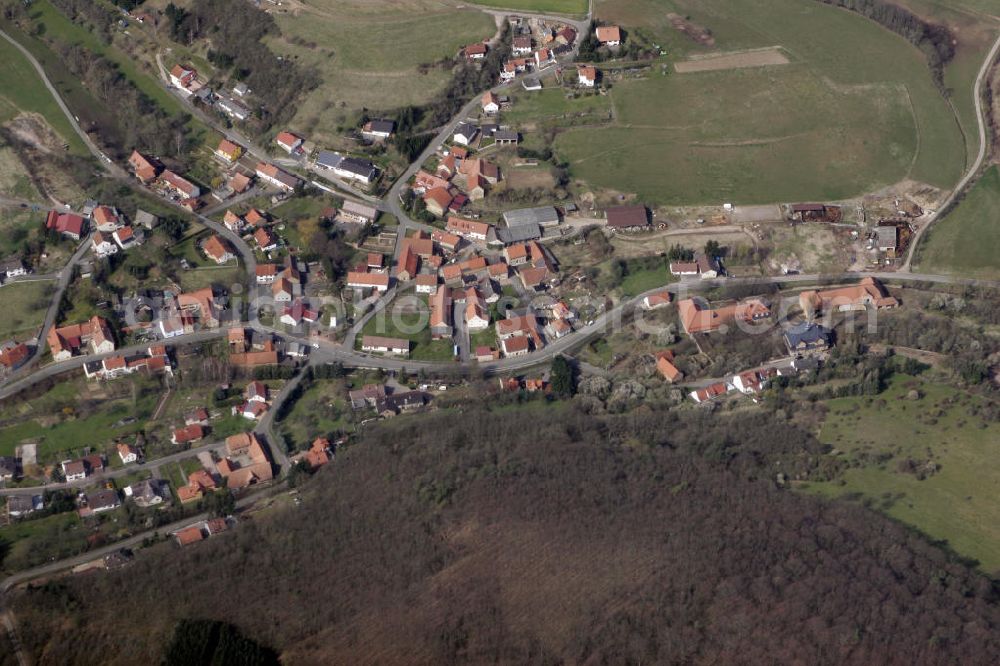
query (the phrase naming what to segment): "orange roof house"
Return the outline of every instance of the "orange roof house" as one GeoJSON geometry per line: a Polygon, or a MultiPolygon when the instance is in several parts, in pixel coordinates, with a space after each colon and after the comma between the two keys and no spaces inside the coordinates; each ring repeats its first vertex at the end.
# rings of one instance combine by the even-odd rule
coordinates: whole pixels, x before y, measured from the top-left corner
{"type": "Polygon", "coordinates": [[[329,453],[331,445],[328,439],[321,437],[314,440],[310,448],[305,454],[304,458],[311,467],[316,468],[328,463],[331,459],[329,453]]]}
{"type": "Polygon", "coordinates": [[[251,177],[241,173],[237,173],[232,176],[228,182],[228,186],[236,193],[239,194],[245,192],[249,187],[252,181],[251,177]]]}
{"type": "Polygon", "coordinates": [[[200,541],[204,539],[204,535],[199,526],[192,526],[175,532],[174,535],[179,545],[184,546],[200,541]]]}
{"type": "Polygon", "coordinates": [[[417,275],[418,265],[418,258],[409,245],[406,245],[403,250],[398,260],[397,269],[397,275],[400,280],[408,280],[412,279],[417,275]]]}
{"type": "Polygon", "coordinates": [[[129,158],[128,163],[137,179],[144,183],[152,181],[157,177],[162,167],[155,160],[143,155],[137,151],[134,151],[129,158]]]}
{"type": "Polygon", "coordinates": [[[270,460],[262,445],[253,433],[241,433],[227,438],[226,442],[227,456],[218,466],[220,474],[227,479],[227,485],[230,489],[239,490],[255,484],[270,481],[273,477],[273,473],[270,460]]]}
{"type": "Polygon", "coordinates": [[[596,30],[596,36],[598,41],[602,44],[610,44],[615,45],[621,43],[621,34],[619,26],[599,26],[596,30]]]}
{"type": "Polygon", "coordinates": [[[644,297],[642,304],[643,308],[648,310],[657,309],[669,305],[672,301],[673,296],[669,291],[663,290],[644,297]]]}
{"type": "Polygon", "coordinates": [[[234,258],[234,255],[230,252],[229,247],[227,242],[217,235],[213,234],[202,243],[202,248],[207,257],[220,264],[225,263],[234,258]]]}
{"type": "Polygon", "coordinates": [[[446,212],[454,199],[447,189],[440,187],[436,187],[427,191],[424,197],[424,201],[429,212],[440,217],[446,212]]]}
{"type": "Polygon", "coordinates": [[[404,251],[408,246],[415,254],[423,259],[427,259],[434,254],[434,248],[433,241],[429,235],[423,232],[418,232],[413,236],[405,238],[402,244],[404,251]]]}
{"type": "Polygon", "coordinates": [[[674,356],[673,351],[668,350],[657,353],[656,357],[657,360],[656,365],[657,369],[666,381],[673,383],[683,378],[683,373],[673,364],[674,356]]]}
{"type": "Polygon", "coordinates": [[[448,233],[471,238],[478,240],[486,240],[490,229],[489,224],[473,220],[469,220],[455,216],[449,216],[447,220],[446,229],[448,233]]]}
{"type": "Polygon", "coordinates": [[[899,304],[897,299],[887,294],[881,284],[875,279],[871,277],[866,277],[856,286],[821,291],[811,290],[803,292],[799,295],[800,307],[811,316],[822,312],[866,310],[870,305],[876,309],[896,308],[899,304]]]}
{"type": "Polygon", "coordinates": [[[717,330],[723,326],[735,321],[750,323],[770,317],[770,309],[764,302],[758,299],[754,299],[716,309],[707,309],[700,299],[686,299],[678,303],[678,311],[682,325],[688,334],[705,333],[717,330]]]}
{"type": "Polygon", "coordinates": [[[242,147],[235,143],[227,139],[222,139],[215,151],[215,154],[230,163],[237,161],[243,153],[242,147]]]}

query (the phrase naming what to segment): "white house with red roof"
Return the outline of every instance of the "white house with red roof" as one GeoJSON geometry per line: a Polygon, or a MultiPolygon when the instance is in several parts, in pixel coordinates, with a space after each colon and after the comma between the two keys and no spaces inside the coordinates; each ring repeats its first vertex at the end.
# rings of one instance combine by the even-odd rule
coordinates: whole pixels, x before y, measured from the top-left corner
{"type": "Polygon", "coordinates": [[[290,154],[298,152],[303,143],[303,139],[293,133],[286,131],[281,131],[276,137],[275,141],[281,148],[290,154]]]}

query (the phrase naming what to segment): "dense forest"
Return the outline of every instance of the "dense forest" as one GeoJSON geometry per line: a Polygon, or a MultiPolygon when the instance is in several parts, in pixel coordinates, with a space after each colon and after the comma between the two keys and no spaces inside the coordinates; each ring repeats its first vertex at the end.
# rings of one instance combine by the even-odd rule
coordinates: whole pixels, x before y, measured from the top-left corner
{"type": "Polygon", "coordinates": [[[120,571],[64,579],[20,591],[11,597],[25,647],[43,664],[151,663],[178,649],[215,650],[250,651],[262,658],[273,648],[285,663],[850,663],[988,664],[1000,650],[1000,611],[994,584],[921,536],[858,505],[826,502],[783,489],[774,481],[779,472],[807,478],[819,469],[822,445],[783,419],[768,415],[685,413],[640,408],[625,416],[584,415],[573,403],[535,404],[494,413],[477,406],[384,422],[338,453],[337,459],[300,488],[302,503],[247,520],[230,532],[183,550],[164,542],[120,571]],[[185,621],[225,621],[223,631],[185,621]]]}

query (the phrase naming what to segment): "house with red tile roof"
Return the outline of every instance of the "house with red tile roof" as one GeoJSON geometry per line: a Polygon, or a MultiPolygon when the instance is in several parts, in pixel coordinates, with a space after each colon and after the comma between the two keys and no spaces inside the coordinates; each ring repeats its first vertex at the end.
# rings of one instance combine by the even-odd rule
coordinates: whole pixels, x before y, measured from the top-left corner
{"type": "Polygon", "coordinates": [[[483,298],[475,287],[468,287],[465,292],[465,322],[467,327],[470,332],[478,332],[487,329],[490,323],[490,313],[483,298]]]}
{"type": "Polygon", "coordinates": [[[697,389],[689,394],[692,399],[697,403],[709,401],[724,395],[729,391],[729,387],[725,383],[719,382],[703,388],[697,389]]]}
{"type": "Polygon", "coordinates": [[[593,88],[596,84],[597,76],[597,71],[595,67],[587,65],[578,65],[577,71],[578,75],[578,84],[583,87],[593,88]]]}
{"type": "Polygon", "coordinates": [[[610,46],[617,46],[621,44],[621,29],[617,26],[598,26],[596,29],[596,37],[598,42],[603,45],[610,46]]]}
{"type": "Polygon", "coordinates": [[[162,184],[179,196],[184,199],[193,199],[198,197],[201,193],[200,188],[190,181],[170,170],[165,170],[160,175],[159,179],[162,184]]]}
{"type": "Polygon", "coordinates": [[[825,312],[861,311],[869,308],[880,309],[888,309],[898,307],[899,303],[897,299],[889,295],[879,281],[871,277],[866,277],[858,285],[821,291],[811,290],[802,292],[799,297],[800,307],[810,316],[825,312]]]}
{"type": "Polygon", "coordinates": [[[473,220],[469,220],[455,216],[447,217],[446,232],[477,241],[486,241],[491,227],[489,224],[473,220]]]}
{"type": "Polygon", "coordinates": [[[83,323],[51,328],[47,336],[47,341],[54,360],[58,361],[65,360],[81,352],[88,344],[93,354],[102,354],[114,351],[115,344],[111,329],[105,319],[95,316],[83,323]]]}
{"type": "Polygon", "coordinates": [[[666,381],[672,383],[679,381],[683,378],[683,373],[673,364],[674,358],[674,353],[669,350],[665,350],[656,354],[656,366],[657,370],[666,381]]]}
{"type": "Polygon", "coordinates": [[[269,456],[261,443],[253,433],[242,433],[226,438],[226,444],[227,456],[217,464],[220,475],[227,480],[227,487],[233,490],[241,490],[253,485],[270,481],[273,477],[273,472],[269,456]]]}
{"type": "Polygon", "coordinates": [[[331,458],[330,453],[332,449],[331,444],[327,438],[320,437],[314,440],[309,449],[305,452],[304,459],[313,469],[320,467],[330,462],[331,458]]]}
{"type": "Polygon", "coordinates": [[[669,305],[672,301],[673,296],[668,290],[662,290],[648,295],[643,298],[642,303],[643,309],[650,310],[660,309],[669,305]]]}
{"type": "Polygon", "coordinates": [[[46,229],[51,230],[75,240],[79,241],[82,237],[86,228],[86,222],[83,217],[70,213],[64,213],[60,214],[55,211],[49,211],[46,220],[46,229]]]}
{"type": "Polygon", "coordinates": [[[767,304],[761,299],[750,299],[746,301],[713,309],[709,308],[702,299],[686,299],[678,303],[678,312],[684,331],[690,335],[713,332],[736,321],[751,324],[770,317],[771,311],[767,304]]]}
{"type": "Polygon", "coordinates": [[[455,252],[460,246],[462,241],[461,237],[455,234],[446,232],[439,230],[434,230],[431,234],[431,238],[439,247],[448,252],[455,252]]]}
{"type": "Polygon", "coordinates": [[[415,175],[412,187],[413,191],[418,194],[423,194],[430,190],[437,188],[442,188],[447,189],[449,186],[449,180],[439,176],[431,174],[421,169],[415,175]]]}
{"type": "Polygon", "coordinates": [[[415,278],[415,289],[416,293],[434,294],[438,289],[438,276],[435,274],[418,274],[415,278]]]}
{"type": "Polygon", "coordinates": [[[198,423],[194,423],[183,427],[174,429],[171,438],[171,443],[177,445],[182,444],[186,444],[199,441],[205,437],[206,431],[204,427],[198,423]]]}
{"type": "Polygon", "coordinates": [[[278,246],[278,238],[266,228],[260,227],[253,234],[254,240],[260,250],[266,252],[276,249],[278,246]]]}
{"type": "Polygon", "coordinates": [[[299,178],[288,173],[276,166],[270,163],[258,162],[255,168],[256,175],[262,181],[289,193],[295,191],[302,182],[299,178]]]}
{"type": "Polygon", "coordinates": [[[11,343],[0,347],[0,365],[9,370],[14,370],[20,367],[30,357],[30,349],[23,343],[11,343]]]}
{"type": "Polygon", "coordinates": [[[224,138],[220,142],[214,152],[215,155],[228,164],[232,164],[238,161],[243,153],[243,148],[239,144],[224,138]]]}
{"type": "Polygon", "coordinates": [[[280,147],[288,153],[291,154],[299,150],[303,142],[302,138],[288,131],[282,131],[276,136],[275,141],[278,145],[280,147]]]}
{"type": "Polygon", "coordinates": [[[487,115],[494,115],[499,112],[500,108],[499,100],[495,94],[491,91],[487,91],[483,96],[481,100],[482,111],[487,115]]]}
{"type": "Polygon", "coordinates": [[[173,534],[178,544],[183,547],[200,541],[205,538],[200,526],[191,526],[174,532],[173,534]]]}
{"type": "Polygon", "coordinates": [[[432,338],[437,339],[451,337],[453,332],[452,317],[453,312],[451,292],[449,288],[441,288],[429,297],[430,313],[430,317],[429,324],[432,338]]]}
{"type": "Polygon", "coordinates": [[[525,355],[530,352],[530,345],[529,338],[525,337],[514,337],[505,339],[500,342],[501,349],[505,357],[513,357],[525,355]]]}
{"type": "Polygon", "coordinates": [[[206,256],[218,264],[224,264],[236,258],[232,251],[227,241],[216,234],[212,234],[202,242],[202,249],[206,256]]]}
{"type": "Polygon", "coordinates": [[[384,273],[373,273],[350,271],[347,276],[347,287],[364,290],[371,289],[380,292],[384,292],[388,290],[390,282],[390,276],[384,273]]]}
{"type": "Polygon", "coordinates": [[[449,190],[443,187],[437,187],[427,191],[423,198],[426,207],[429,212],[438,217],[443,217],[453,201],[453,197],[449,190]]]}
{"type": "Polygon", "coordinates": [[[133,226],[123,226],[113,232],[112,237],[119,247],[123,250],[127,250],[133,247],[139,243],[139,241],[135,234],[133,226]]]}
{"type": "Polygon", "coordinates": [[[114,232],[121,224],[118,212],[115,208],[105,205],[100,205],[95,208],[91,214],[91,218],[97,230],[109,233],[114,232]]]}
{"type": "Polygon", "coordinates": [[[262,212],[255,208],[250,208],[244,216],[243,216],[247,224],[251,226],[256,227],[266,224],[271,220],[266,212],[262,212]]]}
{"type": "Polygon", "coordinates": [[[250,176],[237,172],[229,180],[227,184],[229,188],[233,190],[234,193],[239,194],[246,192],[249,188],[252,182],[252,176],[250,176]]]}
{"type": "Polygon", "coordinates": [[[413,279],[417,274],[419,263],[419,259],[408,244],[403,249],[397,262],[397,279],[407,281],[413,279]]]}
{"type": "Polygon", "coordinates": [[[162,170],[162,166],[157,160],[143,155],[137,151],[133,151],[129,158],[128,163],[134,174],[139,181],[145,184],[154,181],[162,170]]]}
{"type": "Polygon", "coordinates": [[[463,53],[466,58],[470,60],[483,60],[486,56],[488,50],[487,45],[481,42],[479,43],[471,44],[463,48],[463,53]]]}

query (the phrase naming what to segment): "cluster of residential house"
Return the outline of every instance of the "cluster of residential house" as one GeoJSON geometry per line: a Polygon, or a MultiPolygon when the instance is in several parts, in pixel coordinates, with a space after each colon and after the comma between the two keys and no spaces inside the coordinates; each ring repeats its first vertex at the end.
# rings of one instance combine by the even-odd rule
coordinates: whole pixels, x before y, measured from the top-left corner
{"type": "Polygon", "coordinates": [[[229,529],[230,525],[227,519],[219,517],[201,521],[176,531],[172,533],[179,546],[186,546],[198,542],[216,535],[229,529]]]}
{"type": "MultiPolygon", "coordinates": [[[[90,214],[90,220],[94,228],[94,232],[91,238],[91,248],[95,255],[104,257],[116,254],[119,250],[125,251],[140,244],[143,240],[143,231],[129,224],[115,207],[104,205],[97,205],[90,214]]],[[[55,216],[55,212],[50,212],[49,217],[55,216]]]]}
{"type": "MultiPolygon", "coordinates": [[[[491,224],[449,215],[445,231],[437,230],[431,233],[419,231],[404,239],[396,267],[395,279],[401,283],[413,283],[416,293],[427,295],[430,309],[430,328],[433,339],[451,338],[457,329],[454,317],[461,311],[464,325],[471,334],[486,330],[491,323],[490,305],[500,300],[502,287],[515,281],[523,291],[538,294],[560,283],[558,263],[549,251],[535,240],[510,244],[498,255],[486,256],[483,251],[488,241],[497,237],[491,224]],[[456,312],[455,304],[463,306],[456,312]]],[[[380,254],[370,257],[368,264],[348,273],[347,286],[368,293],[383,293],[389,289],[391,279],[380,254]]],[[[409,351],[409,343],[403,340],[368,336],[362,340],[362,350],[406,355],[409,351]]],[[[563,315],[550,317],[546,331],[554,339],[571,331],[572,312],[562,303],[556,310],[563,315]]],[[[521,341],[513,341],[505,346],[501,343],[502,351],[515,355],[520,352],[521,341]]],[[[484,354],[477,350],[476,356],[493,356],[496,352],[488,347],[484,354]]],[[[539,335],[532,338],[536,349],[543,345],[539,335]]]]}
{"type": "Polygon", "coordinates": [[[203,407],[192,410],[184,415],[184,426],[176,428],[172,431],[171,439],[171,443],[175,445],[187,445],[195,443],[205,438],[209,432],[210,413],[203,407]]]}
{"type": "Polygon", "coordinates": [[[115,351],[115,339],[107,320],[95,315],[86,322],[50,328],[47,337],[47,342],[54,361],[62,361],[89,352],[95,354],[106,354],[115,351]]]}
{"type": "Polygon", "coordinates": [[[245,389],[243,394],[244,400],[239,404],[232,407],[232,413],[251,420],[256,420],[263,416],[269,407],[269,389],[263,382],[255,380],[249,383],[245,389]]]}
{"type": "Polygon", "coordinates": [[[145,352],[128,355],[115,355],[107,356],[100,360],[91,361],[84,364],[84,372],[87,379],[112,379],[142,371],[151,374],[173,374],[173,368],[165,346],[161,345],[152,345],[145,352]]]}
{"type": "Polygon", "coordinates": [[[368,384],[359,389],[350,390],[348,396],[353,411],[371,409],[381,418],[390,418],[399,414],[417,411],[426,406],[432,399],[430,395],[422,391],[397,391],[387,387],[383,384],[368,384]]]}
{"type": "Polygon", "coordinates": [[[199,329],[208,329],[220,327],[222,313],[225,308],[224,304],[215,294],[212,287],[206,287],[198,290],[176,294],[164,291],[163,304],[156,326],[161,337],[167,339],[193,332],[199,329]]]}
{"type": "Polygon", "coordinates": [[[511,48],[512,57],[505,61],[500,72],[500,81],[505,82],[513,80],[518,73],[545,69],[556,62],[557,57],[570,53],[577,38],[576,30],[572,26],[563,25],[545,26],[533,32],[527,24],[519,24],[514,26],[511,48]]]}
{"type": "Polygon", "coordinates": [[[178,499],[184,504],[196,501],[222,487],[222,480],[225,480],[225,488],[236,491],[243,490],[251,486],[270,481],[273,477],[272,465],[266,449],[254,433],[241,433],[227,437],[225,444],[225,456],[215,463],[214,473],[202,468],[189,473],[187,485],[177,488],[178,499]]]}
{"type": "MultiPolygon", "coordinates": [[[[480,127],[470,123],[460,123],[455,130],[454,139],[457,145],[452,146],[440,157],[434,174],[424,170],[418,171],[410,185],[412,192],[423,199],[427,211],[438,217],[444,217],[448,214],[460,211],[468,202],[483,199],[493,186],[497,185],[503,178],[498,166],[485,158],[471,156],[467,146],[475,144],[480,134],[480,127]]],[[[512,132],[510,141],[516,142],[518,134],[512,132]]],[[[495,129],[493,137],[507,132],[495,129]]]]}
{"type": "Polygon", "coordinates": [[[278,364],[280,359],[279,350],[274,338],[270,334],[260,333],[241,327],[229,328],[227,335],[229,350],[229,360],[231,365],[238,367],[251,368],[278,364]]]}
{"type": "Polygon", "coordinates": [[[156,158],[133,151],[128,160],[129,165],[136,178],[145,185],[149,186],[166,198],[176,202],[190,210],[195,210],[201,206],[200,196],[203,192],[198,185],[171,170],[167,169],[156,158]]]}

